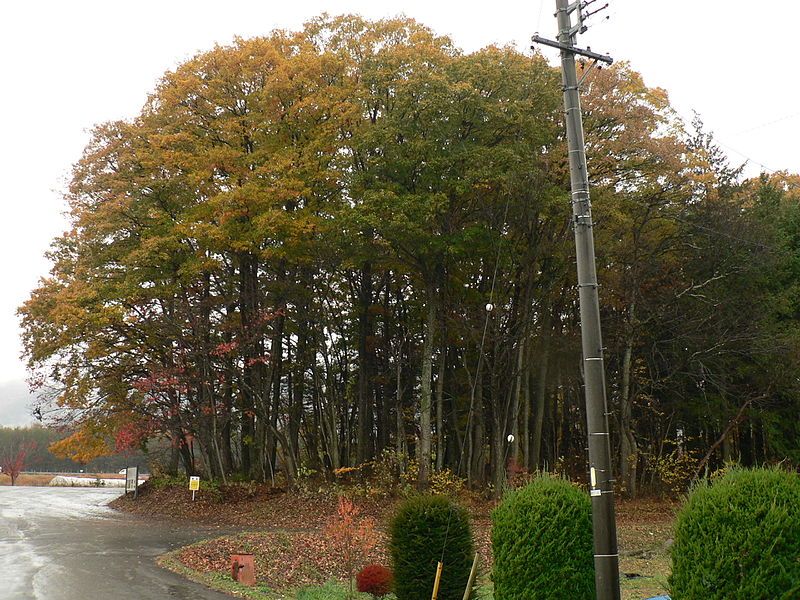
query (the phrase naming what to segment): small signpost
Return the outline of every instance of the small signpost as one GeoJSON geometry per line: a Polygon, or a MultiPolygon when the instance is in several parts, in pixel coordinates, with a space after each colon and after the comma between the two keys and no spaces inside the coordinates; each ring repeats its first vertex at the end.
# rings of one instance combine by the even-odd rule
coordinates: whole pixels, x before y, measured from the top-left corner
{"type": "Polygon", "coordinates": [[[195,493],[199,490],[200,482],[200,476],[191,476],[189,479],[189,488],[192,492],[192,501],[195,501],[195,493]]]}
{"type": "Polygon", "coordinates": [[[126,496],[131,491],[134,495],[134,499],[136,499],[138,495],[138,466],[132,467],[126,467],[126,477],[125,492],[126,496]]]}

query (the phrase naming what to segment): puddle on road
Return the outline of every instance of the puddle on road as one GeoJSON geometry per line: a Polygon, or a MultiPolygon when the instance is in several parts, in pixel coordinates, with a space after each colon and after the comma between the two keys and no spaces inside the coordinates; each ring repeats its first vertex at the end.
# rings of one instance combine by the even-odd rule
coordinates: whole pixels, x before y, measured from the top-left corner
{"type": "Polygon", "coordinates": [[[3,580],[0,586],[0,598],[12,598],[16,600],[85,600],[89,598],[128,598],[135,600],[162,600],[167,597],[225,599],[223,595],[203,588],[160,569],[155,562],[155,557],[169,549],[194,541],[203,534],[202,528],[165,522],[158,526],[109,509],[107,504],[123,492],[119,489],[65,488],[18,488],[0,487],[0,570],[3,580]]]}
{"type": "Polygon", "coordinates": [[[101,520],[114,517],[116,513],[106,505],[120,494],[120,490],[106,490],[102,489],[29,487],[0,487],[0,571],[3,575],[2,596],[12,598],[47,598],[36,591],[38,581],[52,579],[50,571],[58,571],[58,567],[48,563],[39,553],[32,541],[44,523],[57,521],[62,523],[79,519],[101,520]]]}
{"type": "Polygon", "coordinates": [[[22,518],[33,521],[43,519],[108,518],[117,514],[106,505],[121,494],[121,489],[61,488],[39,487],[35,488],[13,487],[1,487],[0,492],[0,518],[17,519],[22,518]]]}

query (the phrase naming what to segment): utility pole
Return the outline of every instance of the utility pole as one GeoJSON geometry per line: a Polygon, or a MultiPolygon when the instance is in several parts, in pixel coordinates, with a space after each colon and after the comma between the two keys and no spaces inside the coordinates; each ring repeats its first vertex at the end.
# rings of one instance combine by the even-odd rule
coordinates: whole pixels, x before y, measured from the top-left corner
{"type": "Polygon", "coordinates": [[[581,82],[577,79],[575,56],[580,55],[592,60],[589,70],[599,62],[611,64],[612,58],[575,47],[576,36],[585,31],[584,19],[607,7],[606,5],[594,11],[584,12],[595,0],[576,0],[570,4],[567,0],[556,0],[559,34],[556,42],[535,35],[532,41],[560,49],[566,126],[568,143],[572,208],[576,250],[588,440],[590,487],[592,505],[596,594],[598,600],[620,600],[618,552],[614,505],[614,496],[606,395],[603,352],[589,187],[579,92],[581,82]],[[573,25],[572,14],[577,13],[577,23],[573,25]]]}

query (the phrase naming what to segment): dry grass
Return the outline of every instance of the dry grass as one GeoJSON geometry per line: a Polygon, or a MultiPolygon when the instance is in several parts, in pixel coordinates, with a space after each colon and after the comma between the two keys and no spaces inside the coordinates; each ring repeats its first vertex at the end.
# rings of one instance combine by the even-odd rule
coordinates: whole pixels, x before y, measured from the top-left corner
{"type": "MultiPolygon", "coordinates": [[[[18,476],[15,485],[18,486],[47,486],[49,482],[55,475],[50,474],[41,474],[35,473],[31,474],[23,473],[18,476]]],[[[11,477],[5,474],[0,474],[0,485],[5,486],[11,486],[11,477]]]]}
{"type": "MultiPolygon", "coordinates": [[[[109,474],[111,473],[21,473],[17,479],[15,485],[20,486],[32,486],[43,487],[48,486],[49,482],[57,475],[63,475],[91,479],[101,478],[106,479],[124,479],[124,476],[117,473],[109,474]]],[[[0,473],[0,486],[11,486],[11,481],[10,476],[0,473]]]]}

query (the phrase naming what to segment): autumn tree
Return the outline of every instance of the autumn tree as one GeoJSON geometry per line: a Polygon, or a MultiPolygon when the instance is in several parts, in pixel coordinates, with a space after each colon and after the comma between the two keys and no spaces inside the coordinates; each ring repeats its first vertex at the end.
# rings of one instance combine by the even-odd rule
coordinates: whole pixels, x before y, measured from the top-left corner
{"type": "Polygon", "coordinates": [[[17,443],[6,443],[0,450],[0,472],[10,477],[12,487],[16,484],[17,479],[25,468],[30,454],[36,447],[35,442],[31,441],[17,441],[17,443]]]}
{"type": "MultiPolygon", "coordinates": [[[[372,21],[356,16],[320,16],[295,32],[281,31],[201,52],[162,77],[138,116],[100,125],[75,168],[67,196],[72,226],[50,246],[52,268],[20,310],[26,356],[40,395],[72,434],[54,449],[84,461],[119,447],[145,447],[157,439],[171,447],[169,466],[226,480],[228,476],[292,484],[300,466],[330,476],[337,469],[369,463],[391,449],[401,470],[416,459],[422,488],[434,469],[452,469],[474,486],[503,490],[507,465],[585,473],[585,427],[568,181],[558,72],[541,57],[494,46],[465,54],[451,40],[408,18],[372,21]]],[[[757,463],[798,452],[787,418],[800,397],[789,375],[796,366],[797,177],[784,173],[746,182],[701,127],[680,121],[664,90],[650,88],[627,64],[586,74],[583,100],[595,211],[613,440],[622,487],[630,494],[658,479],[659,465],[673,442],[692,456],[709,454],[709,466],[738,453],[757,463]]]]}

